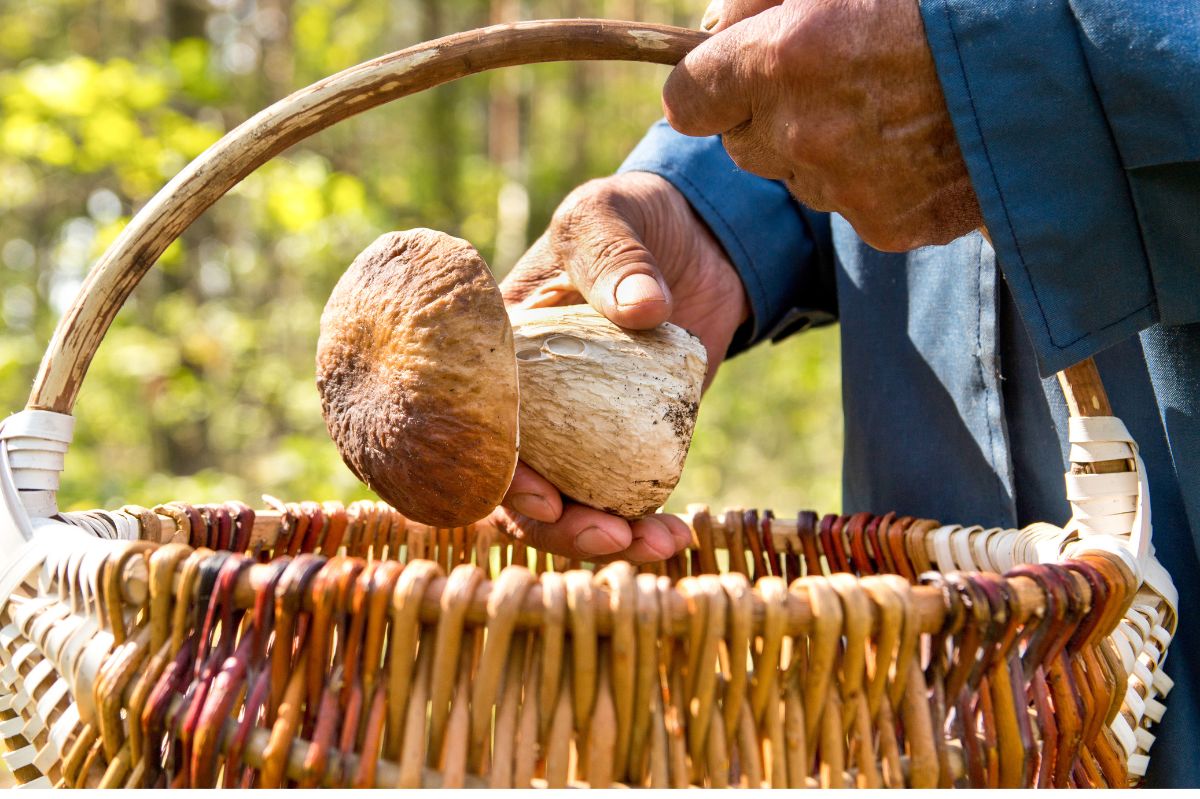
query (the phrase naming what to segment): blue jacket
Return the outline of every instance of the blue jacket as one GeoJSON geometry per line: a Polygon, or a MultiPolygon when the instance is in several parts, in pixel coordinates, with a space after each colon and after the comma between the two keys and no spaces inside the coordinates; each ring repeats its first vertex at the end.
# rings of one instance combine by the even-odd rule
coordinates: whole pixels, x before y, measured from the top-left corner
{"type": "Polygon", "coordinates": [[[682,192],[725,247],[746,285],[754,316],[736,337],[732,352],[837,319],[841,326],[845,424],[844,511],[894,511],[945,520],[1008,527],[1043,520],[1063,524],[1070,514],[1064,495],[1067,409],[1052,372],[1094,354],[1114,407],[1140,446],[1149,478],[1155,549],[1180,590],[1180,624],[1166,667],[1175,682],[1152,752],[1149,785],[1200,787],[1200,590],[1190,579],[1200,572],[1200,86],[1200,3],[1190,0],[1137,3],[1093,0],[921,0],[926,30],[957,133],[995,250],[978,234],[904,254],[883,254],[862,243],[844,219],[804,210],[779,185],[737,170],[715,138],[687,139],[659,122],[620,168],[660,173],[682,192]]]}

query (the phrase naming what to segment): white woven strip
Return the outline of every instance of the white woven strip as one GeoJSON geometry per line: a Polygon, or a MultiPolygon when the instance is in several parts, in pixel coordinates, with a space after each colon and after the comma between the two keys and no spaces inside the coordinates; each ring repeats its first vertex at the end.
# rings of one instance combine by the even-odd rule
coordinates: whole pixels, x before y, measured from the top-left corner
{"type": "Polygon", "coordinates": [[[1110,640],[1115,646],[1121,659],[1123,668],[1127,674],[1132,672],[1133,667],[1136,662],[1136,655],[1131,647],[1127,638],[1122,634],[1117,633],[1110,636],[1110,640]]]}
{"type": "Polygon", "coordinates": [[[1157,737],[1151,733],[1145,727],[1139,727],[1135,732],[1135,737],[1139,749],[1144,752],[1150,750],[1157,737]]]}
{"type": "Polygon", "coordinates": [[[1090,538],[1098,536],[1104,536],[1124,541],[1136,517],[1136,513],[1126,513],[1089,517],[1079,513],[1072,519],[1080,533],[1081,538],[1090,538]]]}
{"type": "Polygon", "coordinates": [[[45,470],[59,472],[65,467],[65,454],[61,452],[40,450],[14,450],[9,446],[9,463],[14,470],[27,469],[45,470]]]}
{"type": "Polygon", "coordinates": [[[995,570],[1000,573],[1004,573],[1015,566],[1014,555],[1014,548],[1019,534],[1017,530],[1007,529],[990,536],[987,541],[988,558],[995,570]]]}
{"type": "Polygon", "coordinates": [[[69,683],[59,675],[56,680],[38,701],[36,707],[39,716],[45,720],[49,719],[53,710],[62,700],[68,696],[69,683]]]}
{"type": "Polygon", "coordinates": [[[73,416],[47,411],[26,410],[13,415],[0,422],[0,506],[0,545],[7,547],[30,538],[29,517],[46,517],[58,512],[52,497],[58,488],[66,449],[72,439],[75,422],[73,416]]]}
{"type": "Polygon", "coordinates": [[[947,572],[957,570],[950,541],[952,533],[961,528],[957,525],[949,525],[941,527],[934,531],[930,535],[934,551],[934,559],[940,571],[947,572]]]}
{"type": "Polygon", "coordinates": [[[1002,531],[997,528],[990,528],[971,538],[972,556],[978,570],[997,572],[997,567],[992,561],[988,544],[991,538],[998,536],[1002,531]]]}
{"type": "Polygon", "coordinates": [[[1069,461],[1076,463],[1086,463],[1126,459],[1132,457],[1131,451],[1127,443],[1115,441],[1093,441],[1084,446],[1072,443],[1069,453],[1069,461]]]}
{"type": "Polygon", "coordinates": [[[1153,674],[1153,685],[1158,694],[1164,697],[1169,694],[1175,683],[1160,666],[1153,674]]]}
{"type": "MultiPolygon", "coordinates": [[[[0,738],[11,738],[17,736],[20,732],[25,723],[24,719],[19,715],[12,718],[0,722],[0,738]]],[[[22,707],[15,712],[19,712],[24,708],[22,707]]]]}
{"type": "Polygon", "coordinates": [[[47,742],[38,753],[34,765],[44,773],[48,773],[58,764],[65,753],[67,745],[80,722],[77,705],[71,704],[63,714],[54,723],[50,729],[47,742]]]}
{"type": "Polygon", "coordinates": [[[1034,541],[1033,558],[1030,562],[1043,563],[1053,563],[1061,560],[1063,543],[1067,540],[1068,532],[1054,527],[1055,533],[1050,532],[1051,525],[1039,525],[1040,533],[1034,541]]]}
{"type": "Polygon", "coordinates": [[[111,650],[114,642],[113,636],[105,631],[99,631],[88,643],[80,657],[74,673],[74,685],[73,694],[79,707],[81,719],[85,722],[91,722],[95,717],[95,706],[93,690],[100,667],[111,650]]]}
{"type": "Polygon", "coordinates": [[[42,658],[20,682],[18,696],[23,698],[23,704],[22,711],[26,710],[30,705],[34,704],[33,698],[41,684],[54,673],[54,664],[49,660],[42,658]]]}
{"type": "Polygon", "coordinates": [[[75,421],[73,416],[42,410],[24,410],[6,418],[3,423],[3,429],[0,433],[0,439],[19,437],[26,438],[39,438],[69,444],[72,440],[75,421]]]}
{"type": "Polygon", "coordinates": [[[950,535],[950,544],[956,569],[965,571],[978,570],[971,547],[970,540],[971,536],[977,534],[983,529],[977,526],[960,528],[950,535]]]}
{"type": "Polygon", "coordinates": [[[1130,677],[1131,680],[1135,678],[1146,688],[1147,692],[1156,692],[1154,685],[1154,679],[1145,663],[1139,658],[1135,665],[1132,673],[1130,677]]]}
{"type": "MultiPolygon", "coordinates": [[[[1149,493],[1145,478],[1145,468],[1126,426],[1114,416],[1101,417],[1074,417],[1068,422],[1072,462],[1084,464],[1107,460],[1131,460],[1134,464],[1132,471],[1097,474],[1066,474],[1067,499],[1072,503],[1073,515],[1068,527],[1086,541],[1083,548],[1092,547],[1091,537],[1116,537],[1125,541],[1139,566],[1151,558],[1149,493]]],[[[1102,547],[1111,550],[1106,542],[1102,547]]]]}
{"type": "Polygon", "coordinates": [[[19,451],[34,450],[49,452],[66,453],[69,448],[69,441],[54,441],[46,438],[15,435],[11,436],[2,436],[10,453],[15,453],[19,451]]]}
{"type": "Polygon", "coordinates": [[[31,764],[36,756],[36,749],[33,745],[29,745],[17,750],[0,755],[3,759],[10,770],[15,771],[31,764]]]}
{"type": "Polygon", "coordinates": [[[0,630],[0,672],[9,666],[10,658],[9,654],[14,648],[20,637],[19,630],[15,624],[10,624],[0,630]]]}
{"type": "Polygon", "coordinates": [[[1140,640],[1144,641],[1149,639],[1152,625],[1149,619],[1154,615],[1153,610],[1140,605],[1134,604],[1126,615],[1124,622],[1133,626],[1138,630],[1140,640]]]}
{"type": "Polygon", "coordinates": [[[64,644],[87,622],[83,617],[75,615],[69,615],[60,622],[49,632],[43,644],[45,655],[56,662],[60,662],[64,644]]]}
{"type": "Polygon", "coordinates": [[[1149,762],[1149,756],[1142,754],[1134,754],[1129,756],[1127,763],[1127,768],[1130,775],[1138,777],[1144,777],[1147,773],[1149,762]]]}
{"type": "Polygon", "coordinates": [[[1145,711],[1145,702],[1132,686],[1126,690],[1123,709],[1131,713],[1135,723],[1140,723],[1145,711]]]}
{"type": "Polygon", "coordinates": [[[1155,699],[1146,699],[1145,706],[1145,715],[1153,721],[1157,723],[1161,721],[1166,709],[1164,705],[1155,699]]]}
{"type": "Polygon", "coordinates": [[[1089,474],[1066,474],[1067,499],[1072,502],[1113,497],[1137,497],[1139,484],[1138,476],[1130,471],[1119,473],[1089,474]]]}
{"type": "Polygon", "coordinates": [[[40,612],[27,626],[27,637],[41,648],[44,648],[45,640],[52,627],[63,620],[67,615],[67,608],[58,601],[56,597],[51,596],[55,601],[53,605],[40,612]]]}
{"type": "MultiPolygon", "coordinates": [[[[1121,514],[1133,514],[1136,510],[1136,495],[1110,495],[1091,499],[1077,500],[1074,504],[1075,514],[1077,518],[1092,520],[1108,515],[1121,514]]],[[[1132,523],[1132,517],[1126,521],[1132,523]]]]}
{"type": "Polygon", "coordinates": [[[1109,441],[1132,442],[1132,438],[1123,422],[1118,417],[1110,416],[1097,416],[1083,417],[1070,417],[1068,425],[1068,438],[1071,443],[1085,444],[1095,441],[1109,441]]]}
{"type": "Polygon", "coordinates": [[[1170,575],[1156,558],[1150,556],[1141,561],[1141,572],[1145,588],[1150,589],[1159,598],[1165,602],[1167,613],[1161,625],[1173,636],[1177,622],[1178,593],[1170,575]]]}
{"type": "Polygon", "coordinates": [[[1136,751],[1137,747],[1136,739],[1130,726],[1122,714],[1118,713],[1116,717],[1110,726],[1114,733],[1124,753],[1127,758],[1136,751]]]}
{"type": "Polygon", "coordinates": [[[43,790],[55,788],[48,778],[44,775],[27,783],[14,785],[12,789],[35,789],[43,790]]]}
{"type": "Polygon", "coordinates": [[[0,673],[0,682],[11,689],[18,679],[20,668],[29,657],[35,653],[36,647],[33,643],[26,641],[12,654],[9,662],[0,673]]]}
{"type": "Polygon", "coordinates": [[[21,491],[55,491],[59,488],[60,476],[60,470],[18,469],[10,465],[14,485],[21,491]]]}
{"type": "Polygon", "coordinates": [[[1120,621],[1115,633],[1122,634],[1129,640],[1131,646],[1135,652],[1140,652],[1143,644],[1143,638],[1133,624],[1126,618],[1120,621]]]}

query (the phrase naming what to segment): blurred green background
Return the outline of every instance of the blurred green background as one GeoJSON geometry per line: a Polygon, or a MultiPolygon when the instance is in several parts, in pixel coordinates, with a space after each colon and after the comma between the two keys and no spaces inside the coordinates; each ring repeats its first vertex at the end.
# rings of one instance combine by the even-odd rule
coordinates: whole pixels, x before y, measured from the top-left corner
{"type": "MultiPolygon", "coordinates": [[[[289,500],[369,497],[341,462],[324,429],[312,373],[319,313],[336,279],[358,252],[384,231],[426,225],[473,241],[501,277],[537,235],[562,197],[583,180],[611,173],[660,112],[659,92],[667,67],[591,63],[529,66],[467,79],[354,118],[297,146],[253,175],[194,224],[143,282],[108,334],[84,386],[59,504],[66,509],[238,498],[256,504],[263,491],[289,500]]],[[[697,26],[705,0],[0,0],[0,414],[21,409],[45,345],[90,265],[144,202],[198,153],[250,115],[298,88],[363,60],[440,35],[513,19],[596,16],[697,26]]],[[[668,508],[681,511],[688,502],[773,508],[779,513],[839,507],[841,448],[837,329],[826,328],[741,356],[724,366],[703,404],[687,470],[668,508]]]]}

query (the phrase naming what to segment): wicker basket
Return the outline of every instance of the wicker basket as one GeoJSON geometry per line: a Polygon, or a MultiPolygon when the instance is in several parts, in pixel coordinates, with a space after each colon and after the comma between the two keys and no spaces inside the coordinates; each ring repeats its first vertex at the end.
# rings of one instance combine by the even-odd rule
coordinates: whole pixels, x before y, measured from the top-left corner
{"type": "Polygon", "coordinates": [[[1071,522],[1010,530],[955,526],[888,514],[775,519],[770,512],[690,510],[693,548],[670,561],[638,570],[620,561],[594,572],[532,551],[489,523],[449,530],[410,524],[382,503],[279,503],[257,512],[240,503],[59,514],[54,499],[74,420],[69,416],[89,361],[118,308],[168,244],[230,187],[281,150],[349,115],[471,72],[536,61],[578,59],[676,61],[703,36],[675,28],[580,20],[514,24],[455,35],[362,64],[288,97],[237,128],[180,174],[145,207],[95,267],[50,344],[27,408],[0,426],[0,729],[9,768],[29,786],[606,786],[1122,786],[1138,782],[1170,682],[1160,667],[1176,624],[1174,588],[1152,553],[1145,478],[1135,446],[1111,412],[1090,361],[1061,375],[1072,413],[1071,522]]]}

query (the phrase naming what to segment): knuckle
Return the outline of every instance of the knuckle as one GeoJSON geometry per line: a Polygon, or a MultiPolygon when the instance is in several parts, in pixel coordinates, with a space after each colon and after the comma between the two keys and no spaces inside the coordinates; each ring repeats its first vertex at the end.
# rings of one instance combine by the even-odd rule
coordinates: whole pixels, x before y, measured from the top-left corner
{"type": "Polygon", "coordinates": [[[646,262],[646,252],[640,243],[628,237],[599,236],[593,243],[589,256],[572,263],[572,267],[580,272],[579,277],[587,282],[590,287],[605,280],[612,280],[625,273],[630,266],[646,262]]]}

